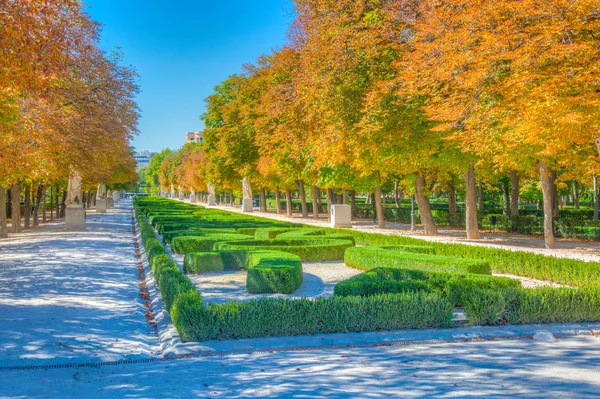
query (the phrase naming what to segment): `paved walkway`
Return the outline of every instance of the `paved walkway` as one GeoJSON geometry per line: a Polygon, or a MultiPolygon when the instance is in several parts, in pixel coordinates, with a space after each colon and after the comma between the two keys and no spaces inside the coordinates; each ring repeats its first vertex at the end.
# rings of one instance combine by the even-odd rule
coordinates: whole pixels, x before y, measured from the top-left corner
{"type": "Polygon", "coordinates": [[[226,398],[504,398],[597,398],[600,390],[600,338],[573,338],[551,342],[521,341],[473,342],[437,345],[420,345],[405,347],[379,347],[251,354],[199,358],[142,364],[80,368],[0,372],[0,397],[13,398],[226,398]]]}
{"type": "Polygon", "coordinates": [[[0,366],[109,361],[130,358],[158,356],[157,339],[145,321],[143,306],[138,294],[138,283],[131,227],[131,201],[121,201],[106,214],[95,214],[93,210],[87,214],[87,232],[66,233],[62,223],[54,223],[0,240],[0,366]]]}

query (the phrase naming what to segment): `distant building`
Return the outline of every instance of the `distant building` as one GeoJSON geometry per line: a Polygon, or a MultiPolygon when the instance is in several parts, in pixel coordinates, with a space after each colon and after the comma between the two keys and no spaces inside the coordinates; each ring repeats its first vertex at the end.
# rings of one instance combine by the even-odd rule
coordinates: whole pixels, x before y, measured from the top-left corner
{"type": "Polygon", "coordinates": [[[190,132],[186,133],[186,143],[199,143],[204,142],[202,135],[202,132],[198,131],[194,132],[190,132]]]}
{"type": "Polygon", "coordinates": [[[138,169],[142,167],[149,166],[150,161],[152,157],[152,156],[156,154],[147,150],[144,151],[135,153],[134,157],[136,161],[136,169],[138,169]]]}

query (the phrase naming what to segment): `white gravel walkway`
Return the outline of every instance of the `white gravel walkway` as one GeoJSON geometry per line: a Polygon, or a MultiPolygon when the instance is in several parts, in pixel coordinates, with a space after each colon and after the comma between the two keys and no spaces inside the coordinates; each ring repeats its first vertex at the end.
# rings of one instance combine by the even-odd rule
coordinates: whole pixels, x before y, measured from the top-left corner
{"type": "Polygon", "coordinates": [[[0,366],[109,361],[159,355],[157,338],[146,322],[143,307],[138,294],[138,281],[131,226],[131,201],[123,201],[105,214],[87,213],[87,232],[65,232],[62,222],[40,227],[0,241],[0,366]]]}

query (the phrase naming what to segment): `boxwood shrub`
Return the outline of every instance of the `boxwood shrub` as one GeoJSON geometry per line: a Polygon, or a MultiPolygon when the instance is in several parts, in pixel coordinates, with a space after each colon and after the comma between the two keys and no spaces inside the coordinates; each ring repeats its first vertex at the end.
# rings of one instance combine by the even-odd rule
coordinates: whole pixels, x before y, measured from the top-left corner
{"type": "Polygon", "coordinates": [[[387,293],[412,292],[432,292],[448,298],[456,306],[463,306],[469,299],[470,292],[483,289],[500,290],[510,288],[521,288],[521,281],[504,277],[496,277],[485,275],[448,273],[390,268],[376,268],[339,283],[334,288],[334,294],[340,296],[359,295],[366,296],[387,293]]]}
{"type": "Polygon", "coordinates": [[[242,251],[215,251],[186,253],[184,260],[184,270],[188,273],[198,273],[214,271],[223,271],[226,264],[228,269],[247,269],[246,289],[249,293],[281,293],[290,294],[297,290],[303,281],[302,262],[298,256],[285,252],[260,250],[242,251]]]}
{"type": "Polygon", "coordinates": [[[215,245],[215,250],[247,250],[249,251],[258,249],[288,252],[299,256],[302,261],[323,261],[343,259],[345,249],[353,246],[353,242],[348,240],[312,238],[283,240],[282,239],[264,240],[254,240],[230,242],[222,242],[215,245]]]}
{"type": "Polygon", "coordinates": [[[239,240],[245,242],[253,237],[240,234],[209,234],[202,236],[178,236],[172,239],[171,248],[174,253],[183,254],[191,252],[195,252],[212,250],[216,243],[223,242],[231,242],[239,240]]]}
{"type": "Polygon", "coordinates": [[[406,252],[401,250],[389,249],[378,247],[353,247],[346,250],[344,257],[344,261],[347,266],[363,270],[368,270],[379,267],[412,269],[417,270],[426,270],[459,273],[491,274],[489,262],[481,260],[465,259],[411,252],[406,252]]]}
{"type": "Polygon", "coordinates": [[[407,328],[444,327],[450,326],[453,315],[451,302],[434,294],[418,293],[399,294],[364,297],[357,296],[308,299],[263,299],[244,302],[230,302],[223,304],[207,304],[205,312],[191,312],[190,318],[176,316],[179,323],[188,326],[186,338],[194,340],[230,339],[272,336],[292,336],[306,334],[406,329],[407,328]]]}

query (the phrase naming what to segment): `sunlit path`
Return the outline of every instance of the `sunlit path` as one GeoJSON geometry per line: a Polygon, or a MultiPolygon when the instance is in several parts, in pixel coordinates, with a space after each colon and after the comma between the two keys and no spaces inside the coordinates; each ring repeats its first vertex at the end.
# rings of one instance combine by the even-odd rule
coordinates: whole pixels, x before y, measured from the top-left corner
{"type": "Polygon", "coordinates": [[[502,398],[508,397],[529,398],[596,398],[600,387],[600,366],[597,361],[600,351],[600,340],[596,338],[577,338],[545,343],[530,341],[466,342],[453,344],[305,351],[236,355],[119,366],[26,371],[12,371],[0,373],[0,392],[9,397],[43,398],[47,397],[86,398],[267,398],[441,398],[457,397],[502,398]]]}
{"type": "Polygon", "coordinates": [[[87,232],[66,234],[59,223],[0,241],[0,365],[53,364],[71,362],[96,362],[158,355],[156,337],[146,322],[141,301],[138,296],[138,281],[131,228],[131,201],[122,201],[105,214],[95,214],[93,210],[87,214],[87,232]]]}

